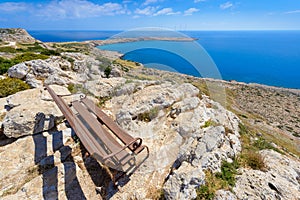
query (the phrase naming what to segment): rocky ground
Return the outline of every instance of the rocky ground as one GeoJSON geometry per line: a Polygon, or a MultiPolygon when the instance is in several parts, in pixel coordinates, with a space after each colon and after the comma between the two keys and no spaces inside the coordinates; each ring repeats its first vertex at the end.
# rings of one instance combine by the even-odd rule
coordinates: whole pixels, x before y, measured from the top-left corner
{"type": "Polygon", "coordinates": [[[0,199],[164,199],[285,199],[300,199],[300,180],[299,139],[300,99],[298,91],[292,91],[255,85],[198,79],[193,77],[144,68],[134,63],[113,61],[109,61],[117,55],[95,49],[89,45],[85,46],[58,44],[46,44],[46,48],[81,48],[76,52],[64,52],[43,60],[31,60],[12,66],[4,76],[14,77],[27,83],[32,88],[0,99],[0,123],[1,127],[0,138],[0,199]],[[48,84],[59,94],[75,94],[63,98],[68,102],[79,98],[78,93],[85,93],[124,129],[134,137],[141,137],[150,150],[149,156],[133,174],[128,174],[120,178],[114,187],[112,179],[117,172],[104,166],[89,155],[67,123],[47,91],[43,89],[43,84],[48,84]],[[257,168],[247,162],[246,152],[253,146],[260,144],[256,141],[265,141],[255,152],[263,162],[263,167],[257,168]],[[216,85],[226,92],[225,103],[212,97],[207,83],[216,85]],[[230,166],[237,161],[240,162],[231,185],[225,172],[221,178],[217,175],[225,171],[224,163],[230,166]],[[108,64],[112,69],[107,78],[105,72],[108,64]],[[246,135],[243,127],[247,127],[246,135]]]}

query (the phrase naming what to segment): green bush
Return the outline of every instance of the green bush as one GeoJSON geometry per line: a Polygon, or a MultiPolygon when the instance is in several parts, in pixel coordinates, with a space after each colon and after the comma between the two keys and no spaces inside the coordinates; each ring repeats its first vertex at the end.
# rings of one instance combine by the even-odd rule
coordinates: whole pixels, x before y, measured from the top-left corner
{"type": "Polygon", "coordinates": [[[110,73],[111,75],[112,67],[111,66],[107,66],[105,70],[104,69],[104,73],[107,79],[108,78],[109,78],[110,73]]]}
{"type": "Polygon", "coordinates": [[[239,166],[239,164],[237,160],[235,158],[234,161],[232,163],[226,162],[228,161],[223,161],[221,167],[221,173],[217,173],[216,176],[216,177],[221,179],[223,180],[229,185],[233,187],[235,186],[235,175],[237,174],[237,170],[239,166]]]}
{"type": "Polygon", "coordinates": [[[53,50],[45,49],[41,51],[41,53],[42,55],[51,56],[51,55],[56,56],[60,56],[60,51],[56,50],[53,50]]]}
{"type": "Polygon", "coordinates": [[[209,170],[205,172],[205,185],[201,185],[196,191],[197,193],[197,197],[196,199],[200,200],[213,199],[216,191],[221,189],[228,190],[235,186],[235,177],[237,173],[237,170],[240,165],[237,159],[234,159],[232,163],[230,163],[226,161],[222,161],[221,170],[221,172],[214,174],[210,171],[209,170]]]}
{"type": "Polygon", "coordinates": [[[18,63],[19,63],[32,60],[41,59],[45,59],[49,58],[49,56],[43,55],[42,54],[38,54],[30,52],[25,52],[27,53],[20,54],[14,57],[13,60],[18,63]]]}
{"type": "Polygon", "coordinates": [[[217,190],[224,188],[224,184],[222,180],[221,179],[216,177],[210,170],[206,171],[205,172],[205,184],[196,189],[196,191],[197,195],[196,200],[212,200],[214,197],[217,190]]]}
{"type": "Polygon", "coordinates": [[[214,194],[215,192],[211,190],[209,186],[205,184],[206,185],[201,185],[200,188],[197,189],[197,195],[196,200],[212,200],[214,198],[215,194],[214,194]]]}
{"type": "Polygon", "coordinates": [[[138,114],[137,119],[141,121],[149,122],[154,119],[154,118],[158,116],[159,109],[157,108],[159,107],[155,107],[151,109],[147,112],[142,113],[138,114]]]}
{"type": "Polygon", "coordinates": [[[0,52],[14,53],[18,52],[17,51],[16,49],[8,46],[4,47],[0,47],[0,52]]]}
{"type": "Polygon", "coordinates": [[[0,73],[1,75],[7,72],[8,69],[12,66],[16,64],[18,64],[13,60],[5,59],[1,57],[0,58],[0,73]]]}
{"type": "Polygon", "coordinates": [[[28,52],[25,53],[21,54],[20,54],[16,56],[12,59],[7,59],[0,57],[0,74],[2,74],[6,73],[8,69],[14,65],[15,65],[22,62],[39,59],[46,59],[50,57],[46,55],[45,55],[28,52]]]}
{"type": "Polygon", "coordinates": [[[22,80],[14,78],[6,78],[1,80],[0,81],[0,98],[2,98],[18,92],[23,90],[30,89],[30,86],[22,81],[22,80]]]}

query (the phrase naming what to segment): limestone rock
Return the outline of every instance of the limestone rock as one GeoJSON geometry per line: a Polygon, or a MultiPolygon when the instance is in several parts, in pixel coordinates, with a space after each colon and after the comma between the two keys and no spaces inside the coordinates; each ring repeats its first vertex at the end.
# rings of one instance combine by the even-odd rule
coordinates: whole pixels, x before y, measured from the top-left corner
{"type": "Polygon", "coordinates": [[[59,85],[66,86],[71,83],[76,84],[81,84],[85,82],[91,78],[98,80],[101,76],[103,72],[99,69],[99,62],[92,57],[79,53],[62,53],[62,57],[56,56],[52,56],[45,60],[40,60],[42,59],[28,61],[16,65],[10,68],[8,71],[9,76],[14,78],[25,79],[28,84],[34,88],[42,86],[42,79],[45,84],[55,84],[59,85]]]}
{"type": "Polygon", "coordinates": [[[204,184],[205,176],[205,175],[201,168],[194,167],[189,164],[190,163],[184,162],[183,162],[180,168],[177,170],[172,174],[170,176],[168,180],[164,186],[164,192],[166,199],[172,199],[176,200],[183,199],[181,200],[188,199],[195,199],[197,196],[195,188],[197,188],[201,185],[204,184]]]}
{"type": "Polygon", "coordinates": [[[62,148],[67,142],[71,137],[72,132],[69,128],[65,131],[61,132],[55,132],[49,133],[39,134],[32,136],[28,136],[20,139],[10,144],[0,147],[0,167],[1,165],[0,179],[2,180],[0,184],[0,197],[6,191],[16,189],[20,184],[22,185],[27,180],[36,174],[38,171],[37,165],[48,155],[52,155],[56,151],[62,148]]]}
{"type": "Polygon", "coordinates": [[[185,93],[185,97],[194,97],[198,95],[199,93],[199,89],[192,85],[188,83],[183,83],[185,84],[181,84],[178,88],[179,91],[184,91],[185,93]]]}
{"type": "Polygon", "coordinates": [[[9,77],[21,79],[25,78],[25,76],[29,73],[30,69],[25,63],[22,63],[15,65],[10,68],[9,68],[7,72],[9,77]]]}
{"type": "Polygon", "coordinates": [[[267,171],[265,172],[257,170],[243,169],[240,170],[240,175],[237,176],[237,180],[236,185],[233,190],[235,193],[238,199],[295,199],[299,198],[300,194],[299,187],[300,189],[300,184],[299,180],[300,174],[300,168],[299,161],[280,154],[272,150],[263,150],[259,153],[264,157],[264,161],[267,167],[267,171]]]}
{"type": "Polygon", "coordinates": [[[37,41],[31,36],[31,34],[30,36],[26,30],[19,28],[15,28],[5,29],[1,28],[0,31],[0,38],[2,41],[11,42],[28,43],[33,43],[37,41]]]}
{"type": "Polygon", "coordinates": [[[215,195],[214,200],[237,200],[237,198],[232,192],[223,190],[220,190],[216,191],[215,195]]]}
{"type": "Polygon", "coordinates": [[[113,67],[110,74],[112,77],[123,77],[121,76],[125,73],[122,73],[122,71],[115,67],[113,67]]]}
{"type": "MultiPolygon", "coordinates": [[[[7,137],[11,137],[16,138],[25,135],[38,133],[42,131],[52,129],[55,125],[55,121],[62,118],[62,114],[55,104],[52,100],[47,91],[40,89],[29,89],[31,90],[26,90],[7,97],[5,106],[9,108],[9,109],[2,123],[3,132],[7,137]],[[48,95],[44,95],[45,93],[48,95]]],[[[66,88],[57,86],[52,88],[59,94],[63,93],[68,94],[69,93],[66,88]]]]}
{"type": "Polygon", "coordinates": [[[28,74],[27,73],[26,78],[25,80],[28,85],[32,88],[38,88],[43,86],[43,81],[41,80],[36,79],[34,75],[32,74],[28,74]]]}
{"type": "Polygon", "coordinates": [[[93,94],[98,97],[105,97],[112,96],[117,88],[122,86],[125,82],[126,80],[123,78],[115,78],[105,79],[104,77],[104,79],[89,81],[84,84],[84,87],[88,90],[93,94]]]}
{"type": "MultiPolygon", "coordinates": [[[[126,91],[127,95],[114,96],[106,105],[116,116],[116,121],[129,133],[135,137],[141,137],[145,143],[151,150],[148,158],[140,171],[144,177],[149,177],[153,186],[163,182],[169,168],[172,167],[173,171],[167,180],[164,187],[166,199],[191,199],[196,197],[196,188],[203,184],[205,179],[203,169],[210,169],[215,172],[220,171],[220,168],[222,160],[229,160],[231,156],[235,155],[235,150],[232,148],[230,135],[234,135],[238,139],[238,118],[225,110],[221,105],[218,109],[206,107],[208,99],[201,100],[197,97],[199,90],[190,84],[185,84],[179,85],[166,82],[159,84],[147,85],[132,93],[130,89],[126,91]],[[149,121],[144,121],[137,116],[153,112],[156,110],[156,116],[149,121]],[[205,122],[210,119],[218,121],[220,125],[202,128],[205,122]],[[175,118],[170,116],[169,108],[181,110],[175,118]],[[232,133],[225,133],[225,127],[231,127],[232,133]]],[[[147,190],[153,190],[144,180],[140,180],[137,176],[131,178],[132,181],[128,183],[125,187],[114,199],[124,199],[136,193],[137,185],[139,185],[139,194],[145,194],[147,190]]],[[[138,199],[153,198],[141,195],[143,196],[136,196],[138,199]]],[[[132,89],[135,84],[129,83],[132,89]]],[[[236,142],[237,147],[240,147],[240,143],[236,142]]]]}

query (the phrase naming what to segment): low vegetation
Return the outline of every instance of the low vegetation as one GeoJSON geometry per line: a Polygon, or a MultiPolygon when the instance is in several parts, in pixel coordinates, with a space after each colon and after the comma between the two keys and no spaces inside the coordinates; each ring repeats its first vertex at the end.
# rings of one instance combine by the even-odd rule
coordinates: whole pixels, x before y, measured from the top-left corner
{"type": "Polygon", "coordinates": [[[68,88],[68,89],[72,94],[81,93],[86,94],[86,95],[91,93],[85,88],[84,87],[83,85],[79,84],[69,84],[67,88],[68,88]]]}
{"type": "Polygon", "coordinates": [[[30,86],[22,81],[22,80],[14,78],[7,78],[0,80],[0,98],[2,98],[16,93],[20,91],[25,90],[30,88],[30,86]]]}
{"type": "MultiPolygon", "coordinates": [[[[246,168],[250,168],[256,170],[260,170],[265,171],[266,169],[264,159],[259,152],[259,150],[266,149],[272,149],[277,150],[272,145],[263,138],[253,141],[252,138],[254,134],[250,131],[248,127],[240,123],[239,126],[241,138],[242,146],[242,151],[240,155],[233,159],[233,162],[223,161],[221,167],[221,172],[217,173],[213,173],[210,171],[206,171],[206,175],[205,184],[201,186],[197,189],[197,199],[201,200],[208,199],[213,199],[216,191],[222,189],[227,190],[231,190],[235,185],[235,177],[237,174],[237,169],[241,166],[246,168]]],[[[211,122],[207,120],[206,126],[211,126],[211,122]]]]}
{"type": "Polygon", "coordinates": [[[111,66],[107,66],[104,71],[104,73],[107,79],[108,77],[109,79],[110,73],[111,75],[112,67],[111,66]]]}
{"type": "Polygon", "coordinates": [[[81,43],[79,42],[67,42],[63,43],[55,43],[51,46],[59,51],[64,52],[80,52],[86,54],[90,53],[89,52],[89,48],[88,44],[81,43]]]}
{"type": "Polygon", "coordinates": [[[99,106],[100,108],[104,106],[106,102],[110,100],[112,97],[111,96],[107,96],[105,97],[99,97],[97,98],[99,102],[98,104],[98,108],[99,106]]]}
{"type": "Polygon", "coordinates": [[[0,52],[12,53],[16,53],[18,51],[14,48],[9,46],[4,46],[0,47],[0,52]]]}
{"type": "Polygon", "coordinates": [[[7,59],[0,57],[0,73],[1,75],[7,72],[10,67],[19,63],[32,60],[41,59],[46,59],[50,57],[46,55],[29,52],[27,52],[25,53],[16,55],[15,57],[11,59],[7,59]]]}
{"type": "Polygon", "coordinates": [[[107,66],[111,65],[111,60],[107,58],[100,56],[99,56],[95,59],[98,60],[100,62],[99,67],[100,70],[103,71],[105,70],[107,66]]]}
{"type": "Polygon", "coordinates": [[[149,122],[153,120],[154,118],[158,116],[159,109],[157,108],[159,107],[155,107],[146,112],[138,114],[137,119],[140,121],[149,122]]]}
{"type": "Polygon", "coordinates": [[[128,71],[129,69],[130,68],[135,69],[140,67],[141,65],[140,63],[132,61],[120,59],[117,59],[113,61],[113,64],[118,65],[125,71],[128,71]]]}
{"type": "Polygon", "coordinates": [[[202,128],[206,128],[212,126],[216,126],[220,125],[216,122],[210,119],[207,121],[206,121],[204,125],[200,127],[202,128]]]}
{"type": "Polygon", "coordinates": [[[206,177],[205,182],[205,184],[200,186],[197,190],[197,198],[195,199],[202,200],[210,200],[214,198],[215,194],[216,191],[221,189],[230,190],[232,186],[233,188],[235,185],[235,177],[237,173],[237,169],[239,166],[238,160],[234,159],[232,163],[226,162],[228,161],[223,161],[221,167],[221,172],[215,174],[210,171],[209,170],[205,172],[206,177]]]}
{"type": "Polygon", "coordinates": [[[258,152],[251,150],[253,151],[246,151],[241,155],[244,160],[246,164],[246,165],[255,170],[259,170],[264,171],[266,167],[265,166],[264,159],[258,152]]]}
{"type": "Polygon", "coordinates": [[[254,134],[244,125],[240,123],[239,126],[241,138],[242,146],[242,151],[239,159],[241,164],[245,167],[249,167],[256,170],[265,170],[264,158],[263,158],[259,152],[260,150],[267,149],[271,149],[279,151],[279,150],[271,146],[271,144],[262,138],[253,141],[254,134]]]}

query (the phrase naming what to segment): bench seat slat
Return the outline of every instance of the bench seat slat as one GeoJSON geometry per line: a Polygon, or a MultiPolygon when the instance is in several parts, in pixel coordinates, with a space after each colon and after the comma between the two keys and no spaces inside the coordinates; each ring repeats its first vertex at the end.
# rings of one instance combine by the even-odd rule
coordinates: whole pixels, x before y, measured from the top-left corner
{"type": "Polygon", "coordinates": [[[90,100],[85,98],[78,101],[71,102],[73,109],[58,95],[48,86],[46,84],[46,88],[61,111],[89,153],[98,160],[121,171],[125,169],[124,167],[128,165],[129,169],[135,166],[136,160],[132,153],[133,152],[137,154],[146,148],[147,150],[147,158],[149,154],[148,147],[142,145],[142,138],[134,138],[128,134],[121,128],[118,125],[90,100]],[[102,128],[103,124],[108,128],[102,128]]]}
{"type": "Polygon", "coordinates": [[[73,112],[63,99],[55,94],[53,90],[48,86],[46,86],[46,90],[47,89],[61,111],[66,118],[69,123],[86,148],[90,154],[97,153],[101,155],[106,155],[105,151],[90,137],[88,136],[90,135],[88,130],[84,125],[73,112]]]}
{"type": "MultiPolygon", "coordinates": [[[[84,120],[89,126],[96,135],[96,136],[100,138],[100,139],[107,147],[111,152],[115,152],[121,150],[122,148],[122,146],[117,142],[115,138],[113,138],[111,134],[106,131],[106,130],[102,128],[100,122],[94,117],[89,112],[79,101],[76,101],[72,103],[72,104],[76,111],[81,115],[84,120]]],[[[115,155],[119,160],[121,160],[127,157],[131,157],[130,156],[126,151],[121,151],[121,152],[115,155]]],[[[127,160],[125,159],[125,161],[129,161],[127,160]]],[[[97,139],[95,138],[94,138],[95,140],[97,139]]]]}
{"type": "MultiPolygon", "coordinates": [[[[112,132],[114,132],[117,137],[125,144],[127,144],[131,142],[134,138],[130,135],[128,134],[121,128],[109,117],[99,108],[94,104],[92,100],[85,98],[81,100],[87,107],[90,111],[94,113],[112,132]]],[[[134,149],[132,145],[130,147],[131,150],[134,150],[135,153],[137,153],[141,152],[144,148],[142,145],[135,149],[134,149]]]]}

